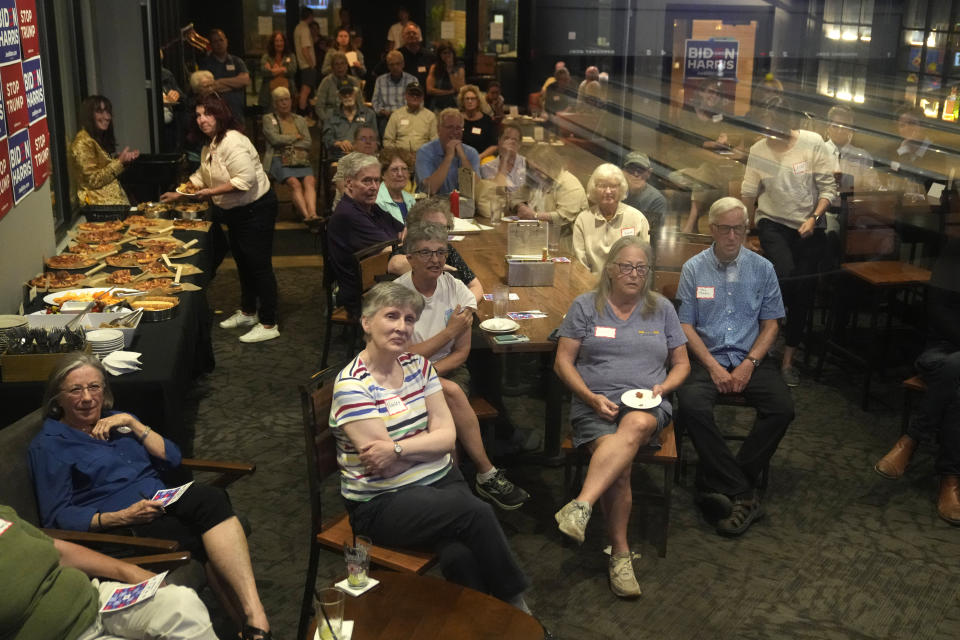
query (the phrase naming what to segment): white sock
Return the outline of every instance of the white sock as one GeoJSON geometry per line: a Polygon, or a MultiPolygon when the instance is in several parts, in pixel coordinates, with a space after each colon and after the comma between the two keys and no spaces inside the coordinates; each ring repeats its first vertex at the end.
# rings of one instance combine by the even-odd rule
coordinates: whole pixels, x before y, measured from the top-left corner
{"type": "Polygon", "coordinates": [[[491,469],[486,472],[481,473],[477,473],[476,477],[478,482],[484,483],[490,480],[496,475],[497,469],[494,465],[491,469]]]}

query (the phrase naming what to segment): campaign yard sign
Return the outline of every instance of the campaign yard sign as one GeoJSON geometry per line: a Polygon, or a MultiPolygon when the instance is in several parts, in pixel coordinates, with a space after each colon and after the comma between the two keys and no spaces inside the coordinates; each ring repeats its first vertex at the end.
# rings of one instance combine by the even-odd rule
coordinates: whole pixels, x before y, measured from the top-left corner
{"type": "Polygon", "coordinates": [[[40,54],[37,26],[37,16],[35,0],[16,0],[17,14],[17,20],[19,24],[20,34],[20,44],[22,52],[22,59],[26,59],[31,58],[40,54]]]}
{"type": "Polygon", "coordinates": [[[7,151],[7,140],[4,138],[0,140],[0,219],[13,207],[12,182],[7,151]]]}
{"type": "Polygon", "coordinates": [[[0,0],[0,64],[20,61],[20,35],[17,16],[17,9],[15,0],[0,0]]]}
{"type": "Polygon", "coordinates": [[[37,189],[44,183],[51,173],[50,160],[50,136],[46,118],[42,118],[28,126],[31,147],[33,179],[33,188],[37,189]]]}
{"type": "Polygon", "coordinates": [[[38,56],[22,62],[23,85],[25,90],[28,121],[31,124],[46,116],[44,92],[40,60],[38,56]]]}
{"type": "Polygon", "coordinates": [[[739,53],[739,41],[719,39],[701,40],[686,39],[684,46],[684,79],[702,78],[707,79],[736,79],[739,53]]]}
{"type": "Polygon", "coordinates": [[[13,197],[15,206],[33,190],[33,170],[31,148],[28,129],[24,129],[8,136],[8,144],[7,157],[9,158],[10,172],[13,184],[13,197]]]}

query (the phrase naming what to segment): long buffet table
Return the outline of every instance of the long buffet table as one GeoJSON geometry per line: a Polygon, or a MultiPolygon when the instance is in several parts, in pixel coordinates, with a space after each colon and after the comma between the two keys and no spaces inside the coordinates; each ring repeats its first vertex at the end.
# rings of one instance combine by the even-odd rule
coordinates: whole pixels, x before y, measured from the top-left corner
{"type": "MultiPolygon", "coordinates": [[[[115,408],[136,414],[144,422],[175,442],[188,458],[193,452],[193,433],[185,427],[184,413],[185,401],[195,376],[213,370],[214,360],[211,339],[211,317],[205,289],[211,277],[211,264],[209,232],[177,230],[172,235],[185,242],[197,238],[200,252],[187,258],[173,259],[173,263],[190,263],[200,268],[202,273],[181,278],[183,282],[190,282],[202,288],[198,291],[180,293],[179,315],[167,321],[151,323],[141,322],[129,350],[141,353],[142,370],[116,377],[111,376],[109,381],[115,397],[115,408]]],[[[45,382],[8,382],[0,384],[0,429],[40,406],[45,382]]],[[[25,312],[37,311],[43,307],[41,294],[25,312]]]]}
{"type": "MultiPolygon", "coordinates": [[[[520,327],[516,333],[526,335],[530,342],[503,345],[496,342],[492,334],[483,333],[487,345],[495,354],[501,354],[505,357],[515,353],[541,353],[549,370],[545,413],[544,456],[550,462],[559,457],[562,431],[561,415],[562,411],[561,384],[552,371],[552,358],[556,345],[551,335],[560,324],[575,297],[594,288],[597,279],[571,254],[560,254],[570,259],[569,263],[556,263],[553,286],[531,287],[511,287],[510,291],[518,296],[519,300],[509,302],[508,310],[512,312],[538,310],[548,315],[544,318],[518,320],[520,327]]],[[[466,233],[463,241],[454,244],[489,293],[497,284],[507,284],[507,266],[505,258],[507,247],[507,221],[493,224],[494,230],[466,233]]],[[[484,302],[478,309],[479,321],[493,317],[493,302],[484,302]]],[[[490,224],[486,219],[481,224],[490,224]]]]}

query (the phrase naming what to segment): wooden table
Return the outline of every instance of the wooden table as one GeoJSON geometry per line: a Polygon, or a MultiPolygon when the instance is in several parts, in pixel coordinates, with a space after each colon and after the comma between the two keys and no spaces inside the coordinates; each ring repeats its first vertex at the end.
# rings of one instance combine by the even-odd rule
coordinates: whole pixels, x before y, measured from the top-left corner
{"type": "MultiPolygon", "coordinates": [[[[357,597],[347,595],[345,601],[345,619],[354,621],[353,640],[455,639],[460,640],[486,639],[507,640],[542,640],[544,633],[543,627],[534,617],[494,597],[432,576],[384,571],[370,574],[382,582],[369,591],[357,597]]],[[[315,636],[316,625],[314,621],[305,640],[312,640],[315,636]]]]}
{"type": "MultiPolygon", "coordinates": [[[[571,263],[556,263],[553,287],[512,287],[510,292],[518,295],[519,300],[509,302],[509,311],[525,311],[537,309],[549,315],[545,318],[519,321],[519,333],[529,337],[529,342],[507,345],[501,345],[495,342],[492,334],[483,334],[492,352],[500,354],[519,353],[542,353],[546,359],[555,352],[556,343],[549,336],[560,324],[575,297],[594,288],[597,278],[572,255],[567,255],[571,263]]],[[[484,286],[485,291],[491,292],[497,284],[507,284],[506,244],[507,222],[494,223],[494,230],[467,234],[464,240],[454,245],[484,286]]],[[[544,455],[548,460],[560,461],[561,427],[561,384],[551,370],[546,401],[544,446],[544,455]]],[[[479,306],[478,315],[481,322],[493,316],[493,302],[484,302],[479,306]]]]}

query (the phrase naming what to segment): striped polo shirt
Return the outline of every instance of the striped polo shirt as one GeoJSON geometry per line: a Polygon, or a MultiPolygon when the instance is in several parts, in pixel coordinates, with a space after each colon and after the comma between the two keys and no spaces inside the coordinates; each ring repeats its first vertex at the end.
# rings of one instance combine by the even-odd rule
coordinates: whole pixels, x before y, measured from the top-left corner
{"type": "Polygon", "coordinates": [[[428,430],[428,418],[425,397],[442,391],[438,376],[428,360],[416,354],[406,353],[397,358],[403,372],[403,383],[400,389],[388,389],[380,386],[369,372],[359,355],[340,372],[335,383],[329,424],[336,438],[338,463],[341,470],[341,494],[349,500],[366,502],[384,492],[393,491],[408,485],[427,485],[445,476],[451,466],[450,454],[445,454],[432,461],[417,463],[399,475],[384,478],[367,472],[353,444],[341,428],[351,422],[375,418],[383,420],[389,435],[393,441],[402,441],[428,430]]]}

